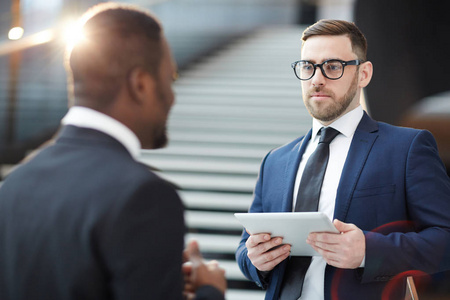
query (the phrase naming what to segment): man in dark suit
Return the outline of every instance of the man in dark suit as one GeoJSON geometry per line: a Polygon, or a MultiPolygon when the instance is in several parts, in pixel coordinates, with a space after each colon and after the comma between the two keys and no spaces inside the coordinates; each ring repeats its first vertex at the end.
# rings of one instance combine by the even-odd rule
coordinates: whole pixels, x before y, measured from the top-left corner
{"type": "Polygon", "coordinates": [[[322,128],[333,128],[337,135],[329,144],[328,161],[318,193],[317,210],[327,215],[342,234],[311,233],[306,241],[321,255],[310,258],[303,274],[295,279],[294,257],[289,258],[290,245],[282,245],[282,238],[263,234],[250,235],[245,231],[236,253],[236,257],[243,274],[267,290],[265,299],[400,299],[404,293],[404,284],[395,285],[394,277],[401,277],[414,269],[416,274],[432,274],[450,269],[450,181],[439,157],[434,137],[427,131],[396,127],[372,120],[360,106],[361,89],[368,85],[372,76],[372,63],[366,59],[367,46],[365,38],[353,23],[333,20],[321,20],[304,31],[302,39],[302,60],[293,64],[297,77],[302,80],[303,102],[314,119],[312,129],[304,136],[267,154],[263,161],[249,212],[286,212],[297,211],[296,204],[300,207],[311,200],[303,196],[308,185],[302,185],[303,181],[311,179],[307,160],[314,158],[322,128]],[[298,292],[288,294],[293,285],[298,292]]]}
{"type": "MultiPolygon", "coordinates": [[[[110,4],[102,4],[90,10],[84,17],[83,36],[68,52],[67,66],[74,93],[73,105],[62,122],[63,126],[53,144],[40,151],[36,156],[9,175],[0,189],[0,300],[39,299],[96,299],[183,299],[182,258],[185,230],[182,204],[173,187],[136,161],[140,148],[152,149],[164,146],[167,140],[165,129],[169,111],[174,101],[171,85],[176,71],[169,48],[158,21],[148,13],[133,7],[110,4]]],[[[222,269],[202,263],[197,244],[190,244],[186,253],[193,263],[186,274],[186,295],[191,296],[196,293],[197,299],[223,299],[226,283],[222,269]]]]}

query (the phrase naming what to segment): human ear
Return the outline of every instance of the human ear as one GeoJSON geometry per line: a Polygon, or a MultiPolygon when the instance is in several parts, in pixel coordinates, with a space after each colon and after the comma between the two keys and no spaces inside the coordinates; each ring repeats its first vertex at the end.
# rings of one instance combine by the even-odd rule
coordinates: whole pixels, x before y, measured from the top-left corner
{"type": "Polygon", "coordinates": [[[359,87],[362,88],[366,87],[370,82],[373,74],[373,66],[371,62],[369,61],[367,61],[360,65],[359,72],[359,87]]]}
{"type": "Polygon", "coordinates": [[[136,103],[141,103],[147,100],[152,91],[154,91],[155,87],[155,81],[154,77],[150,75],[147,71],[140,67],[136,67],[131,70],[127,79],[127,84],[130,96],[131,96],[132,100],[138,102],[136,103]]]}

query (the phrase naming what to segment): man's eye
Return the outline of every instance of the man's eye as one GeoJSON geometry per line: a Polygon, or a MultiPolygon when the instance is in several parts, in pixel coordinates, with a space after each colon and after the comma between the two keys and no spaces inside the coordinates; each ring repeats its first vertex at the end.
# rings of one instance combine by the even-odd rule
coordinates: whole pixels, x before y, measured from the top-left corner
{"type": "Polygon", "coordinates": [[[340,71],[342,69],[342,65],[337,63],[332,63],[330,64],[326,64],[325,67],[327,70],[332,71],[340,71]]]}

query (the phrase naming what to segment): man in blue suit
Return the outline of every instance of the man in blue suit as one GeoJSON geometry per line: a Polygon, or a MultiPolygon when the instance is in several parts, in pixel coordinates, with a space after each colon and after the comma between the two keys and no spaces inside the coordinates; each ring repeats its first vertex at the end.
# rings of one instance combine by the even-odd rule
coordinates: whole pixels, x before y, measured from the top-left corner
{"type": "MultiPolygon", "coordinates": [[[[372,120],[360,106],[361,89],[368,85],[372,76],[373,66],[366,58],[367,44],[363,35],[353,23],[333,20],[321,20],[304,31],[302,39],[302,60],[293,64],[296,75],[302,82],[303,102],[313,118],[312,128],[306,135],[268,153],[262,163],[254,194],[254,199],[249,212],[292,212],[297,202],[306,200],[297,196],[307,161],[317,147],[321,128],[333,127],[339,133],[329,145],[329,159],[320,191],[318,210],[334,220],[334,225],[342,234],[318,233],[310,234],[307,241],[321,256],[313,257],[303,281],[301,296],[290,299],[400,299],[404,293],[404,284],[395,285],[393,280],[413,270],[423,275],[450,270],[450,181],[439,156],[434,138],[428,131],[397,127],[372,120]]],[[[245,230],[235,256],[245,276],[267,290],[265,299],[288,299],[283,292],[290,249],[290,245],[283,245],[282,238],[263,234],[249,235],[245,230]]]]}

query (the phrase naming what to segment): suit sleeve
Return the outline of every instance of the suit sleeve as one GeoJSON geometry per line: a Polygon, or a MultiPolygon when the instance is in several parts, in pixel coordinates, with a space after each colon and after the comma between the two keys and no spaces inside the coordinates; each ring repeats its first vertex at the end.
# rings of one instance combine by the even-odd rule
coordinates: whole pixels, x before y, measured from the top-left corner
{"type": "Polygon", "coordinates": [[[225,300],[224,296],[219,290],[212,286],[208,285],[204,285],[204,286],[199,287],[196,292],[195,300],[225,300]]]}
{"type": "Polygon", "coordinates": [[[114,299],[122,300],[135,299],[171,299],[182,300],[182,279],[181,270],[185,228],[183,216],[183,208],[179,197],[170,185],[155,177],[119,192],[117,198],[127,199],[112,207],[100,233],[99,255],[103,261],[109,277],[114,299]]]}
{"type": "MultiPolygon", "coordinates": [[[[236,259],[240,269],[246,277],[250,280],[255,282],[258,286],[263,288],[267,288],[267,283],[262,280],[257,269],[251,262],[247,255],[248,252],[245,244],[249,236],[249,235],[244,229],[243,231],[240,243],[237,249],[236,254],[236,259]]],[[[259,212],[263,212],[262,201],[262,191],[264,172],[264,166],[267,159],[270,153],[263,159],[263,161],[261,165],[259,174],[254,192],[254,198],[251,206],[249,212],[255,213],[259,212]]]]}
{"type": "Polygon", "coordinates": [[[398,274],[410,270],[419,270],[429,274],[444,271],[450,269],[450,180],[438,155],[437,147],[434,139],[428,131],[420,131],[415,137],[411,144],[407,157],[405,177],[405,203],[409,217],[410,229],[405,232],[366,232],[366,262],[362,282],[379,281],[385,281],[398,274]]]}

